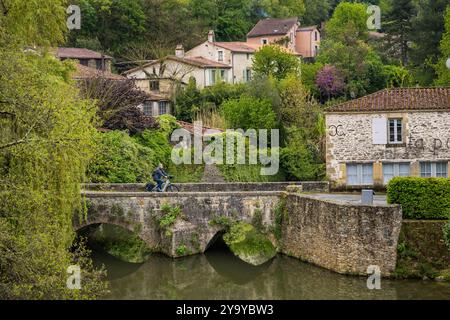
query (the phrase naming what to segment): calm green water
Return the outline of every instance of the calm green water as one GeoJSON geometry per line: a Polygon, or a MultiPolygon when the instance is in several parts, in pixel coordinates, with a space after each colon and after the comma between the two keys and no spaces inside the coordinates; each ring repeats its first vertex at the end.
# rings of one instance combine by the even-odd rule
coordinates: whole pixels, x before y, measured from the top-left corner
{"type": "Polygon", "coordinates": [[[100,252],[94,252],[93,258],[96,264],[104,264],[107,269],[111,292],[104,299],[450,299],[450,283],[415,280],[382,280],[382,290],[369,290],[366,286],[366,278],[344,276],[302,262],[296,259],[281,255],[261,267],[253,267],[235,258],[233,254],[217,246],[204,254],[175,260],[162,255],[152,255],[148,261],[142,264],[134,264],[126,263],[100,252]]]}

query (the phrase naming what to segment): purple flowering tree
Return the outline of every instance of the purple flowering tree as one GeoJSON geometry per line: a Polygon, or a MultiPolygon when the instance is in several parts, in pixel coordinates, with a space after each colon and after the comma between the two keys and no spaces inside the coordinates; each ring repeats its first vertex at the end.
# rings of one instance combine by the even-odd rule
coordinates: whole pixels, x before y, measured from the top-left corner
{"type": "Polygon", "coordinates": [[[316,79],[316,84],[320,91],[322,95],[326,96],[329,100],[333,96],[337,96],[343,92],[345,88],[345,81],[343,76],[341,72],[335,67],[331,65],[325,65],[322,69],[317,72],[316,79]]]}

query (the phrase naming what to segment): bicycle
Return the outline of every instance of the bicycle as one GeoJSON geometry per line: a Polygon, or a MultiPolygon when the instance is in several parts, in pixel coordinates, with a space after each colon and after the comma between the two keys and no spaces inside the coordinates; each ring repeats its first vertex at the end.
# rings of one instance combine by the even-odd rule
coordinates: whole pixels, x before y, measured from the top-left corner
{"type": "Polygon", "coordinates": [[[175,185],[170,182],[170,178],[173,178],[173,176],[168,176],[165,180],[162,186],[162,188],[163,189],[159,190],[157,184],[149,183],[146,186],[146,190],[149,192],[179,192],[179,188],[175,185]]]}

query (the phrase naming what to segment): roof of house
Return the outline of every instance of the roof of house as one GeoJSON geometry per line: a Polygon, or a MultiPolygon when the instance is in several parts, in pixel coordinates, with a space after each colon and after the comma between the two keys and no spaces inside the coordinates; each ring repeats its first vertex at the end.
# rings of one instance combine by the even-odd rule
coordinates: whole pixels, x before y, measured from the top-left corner
{"type": "MultiPolygon", "coordinates": [[[[178,57],[170,55],[164,58],[164,60],[170,60],[179,62],[194,66],[200,68],[225,68],[229,69],[231,66],[221,63],[210,60],[200,56],[194,57],[187,57],[189,56],[182,57],[178,57]]],[[[141,66],[122,72],[126,75],[143,69],[158,63],[160,63],[160,60],[155,60],[141,66]]]]}
{"type": "Polygon", "coordinates": [[[90,78],[101,77],[112,80],[125,80],[126,78],[120,75],[111,73],[112,72],[103,71],[78,64],[77,63],[76,68],[77,69],[73,75],[73,79],[78,80],[90,78]]]}
{"type": "Polygon", "coordinates": [[[397,88],[385,89],[354,100],[352,100],[327,108],[326,112],[374,112],[401,111],[440,110],[450,110],[450,87],[435,87],[433,88],[397,88]]]}
{"type": "Polygon", "coordinates": [[[297,32],[306,31],[313,31],[318,29],[317,26],[304,26],[306,27],[301,27],[297,29],[297,32]]]}
{"type": "Polygon", "coordinates": [[[102,59],[102,57],[105,59],[113,59],[112,57],[98,52],[83,48],[58,47],[56,54],[58,58],[71,59],[102,59]]]}
{"type": "Polygon", "coordinates": [[[177,61],[184,62],[190,64],[203,68],[231,68],[231,66],[218,62],[211,60],[205,58],[200,56],[192,57],[184,56],[186,57],[180,58],[175,56],[171,56],[172,59],[177,61]]]}
{"type": "Polygon", "coordinates": [[[220,47],[234,52],[243,53],[254,53],[256,50],[256,48],[249,45],[248,43],[244,42],[214,42],[214,44],[220,47]]]}
{"type": "MultiPolygon", "coordinates": [[[[195,129],[194,124],[191,123],[178,120],[177,119],[177,123],[184,129],[190,133],[193,134],[195,129]]],[[[208,126],[203,126],[201,127],[202,131],[202,134],[211,134],[220,133],[224,131],[222,129],[207,127],[208,126]]]]}
{"type": "Polygon", "coordinates": [[[247,35],[249,38],[253,37],[257,37],[265,35],[285,35],[294,25],[298,23],[298,18],[294,17],[296,18],[280,19],[267,18],[259,21],[247,35]]]}

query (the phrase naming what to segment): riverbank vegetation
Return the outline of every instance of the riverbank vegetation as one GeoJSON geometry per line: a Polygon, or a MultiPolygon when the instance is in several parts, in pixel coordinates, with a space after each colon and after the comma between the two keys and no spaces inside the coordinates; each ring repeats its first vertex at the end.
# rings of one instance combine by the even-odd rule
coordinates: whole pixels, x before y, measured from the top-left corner
{"type": "Polygon", "coordinates": [[[47,46],[56,44],[64,39],[65,13],[63,1],[49,0],[25,2],[13,0],[6,3],[10,6],[0,14],[0,234],[0,299],[86,299],[95,298],[105,293],[106,285],[102,280],[105,272],[94,269],[83,243],[74,243],[75,235],[72,228],[72,217],[83,212],[80,190],[80,183],[83,179],[87,165],[91,158],[93,142],[91,137],[95,135],[95,106],[92,101],[80,99],[78,91],[69,77],[74,68],[72,64],[59,62],[47,52],[47,46]],[[81,268],[81,290],[71,290],[66,284],[69,276],[68,269],[72,264],[81,268]],[[39,49],[26,51],[22,49],[29,45],[36,45],[39,49]]]}
{"type": "Polygon", "coordinates": [[[399,240],[397,266],[395,276],[402,278],[424,278],[450,280],[450,250],[449,231],[450,222],[445,221],[450,218],[450,179],[440,178],[397,177],[390,181],[387,188],[388,203],[402,205],[404,219],[399,240]]]}

